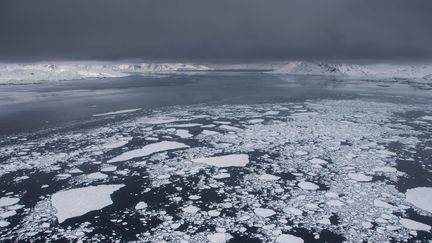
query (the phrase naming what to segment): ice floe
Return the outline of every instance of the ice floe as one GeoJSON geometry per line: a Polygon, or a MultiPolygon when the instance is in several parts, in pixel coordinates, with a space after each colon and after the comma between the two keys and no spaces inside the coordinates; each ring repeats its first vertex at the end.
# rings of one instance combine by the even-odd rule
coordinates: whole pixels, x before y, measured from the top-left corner
{"type": "Polygon", "coordinates": [[[53,206],[56,210],[56,216],[59,223],[61,223],[70,218],[81,216],[89,212],[101,209],[111,204],[112,205],[111,194],[124,186],[122,183],[117,185],[107,185],[91,186],[85,187],[66,190],[55,193],[51,196],[51,202],[53,206]]]}
{"type": "Polygon", "coordinates": [[[430,213],[432,213],[432,187],[418,187],[416,188],[408,189],[406,193],[406,201],[421,209],[426,211],[430,213]]]}
{"type": "Polygon", "coordinates": [[[192,162],[197,163],[201,163],[217,167],[242,167],[246,166],[249,162],[249,156],[245,154],[233,154],[229,155],[219,156],[205,158],[201,158],[193,159],[192,162]]]}
{"type": "Polygon", "coordinates": [[[154,153],[170,150],[180,149],[185,148],[189,148],[189,146],[179,142],[169,141],[164,141],[156,143],[155,143],[144,146],[143,148],[130,151],[126,152],[107,161],[108,163],[112,163],[117,162],[126,161],[134,158],[146,156],[150,155],[154,153]]]}

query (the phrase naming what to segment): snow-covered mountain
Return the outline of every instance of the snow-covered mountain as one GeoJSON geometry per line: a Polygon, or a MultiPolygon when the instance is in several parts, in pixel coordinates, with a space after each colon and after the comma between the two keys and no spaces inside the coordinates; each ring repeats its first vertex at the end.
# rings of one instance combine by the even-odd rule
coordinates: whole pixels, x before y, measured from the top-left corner
{"type": "Polygon", "coordinates": [[[341,76],[347,78],[378,79],[405,79],[429,81],[432,80],[432,65],[428,65],[424,64],[420,65],[407,65],[385,64],[370,64],[366,65],[348,64],[341,64],[317,62],[306,62],[300,61],[298,62],[291,62],[276,69],[271,73],[286,74],[313,75],[324,75],[341,76]]]}
{"type": "Polygon", "coordinates": [[[154,73],[184,72],[191,71],[205,71],[210,69],[206,66],[200,65],[180,63],[123,63],[119,64],[93,63],[58,63],[54,64],[42,63],[33,63],[31,64],[0,64],[0,83],[30,83],[48,81],[71,80],[77,79],[94,78],[122,77],[132,75],[146,75],[154,73]]]}

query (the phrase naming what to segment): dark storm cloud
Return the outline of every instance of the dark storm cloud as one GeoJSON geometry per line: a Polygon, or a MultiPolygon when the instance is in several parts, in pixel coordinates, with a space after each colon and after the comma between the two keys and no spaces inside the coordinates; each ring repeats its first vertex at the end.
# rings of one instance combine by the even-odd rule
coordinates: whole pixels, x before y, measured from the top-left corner
{"type": "Polygon", "coordinates": [[[0,60],[58,59],[115,59],[126,58],[199,59],[348,59],[364,58],[369,59],[416,59],[432,57],[432,1],[428,0],[297,0],[163,0],[39,0],[35,1],[13,0],[0,0],[0,60]]]}

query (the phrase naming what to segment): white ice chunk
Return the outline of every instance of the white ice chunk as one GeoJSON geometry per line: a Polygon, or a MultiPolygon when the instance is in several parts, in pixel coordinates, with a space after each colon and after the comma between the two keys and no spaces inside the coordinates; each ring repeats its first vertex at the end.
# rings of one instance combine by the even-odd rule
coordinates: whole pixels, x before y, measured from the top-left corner
{"type": "Polygon", "coordinates": [[[300,183],[299,181],[298,186],[301,188],[305,190],[315,190],[319,189],[319,186],[311,182],[303,181],[301,182],[300,183]]]}
{"type": "Polygon", "coordinates": [[[190,134],[188,130],[183,129],[180,129],[176,130],[176,135],[182,138],[189,138],[193,136],[194,135],[190,134]]]}
{"type": "Polygon", "coordinates": [[[104,179],[108,177],[109,176],[105,174],[100,172],[96,172],[94,173],[89,174],[86,176],[90,179],[104,179]]]}
{"type": "Polygon", "coordinates": [[[247,154],[234,154],[230,155],[227,155],[219,156],[204,158],[193,159],[192,162],[197,163],[201,163],[206,164],[211,166],[222,167],[242,167],[246,166],[249,162],[249,158],[247,154]]]}
{"type": "Polygon", "coordinates": [[[274,210],[270,209],[262,208],[255,208],[254,210],[255,214],[261,217],[269,217],[274,215],[275,214],[276,214],[274,210]]]}
{"type": "Polygon", "coordinates": [[[301,216],[303,213],[303,211],[299,209],[292,207],[285,207],[283,211],[287,213],[289,213],[297,216],[301,216]]]}
{"type": "Polygon", "coordinates": [[[105,167],[100,170],[103,172],[111,172],[116,171],[117,167],[115,166],[107,166],[109,167],[105,167]]]}
{"type": "Polygon", "coordinates": [[[3,197],[1,198],[0,199],[0,207],[3,207],[15,204],[19,202],[21,200],[18,198],[7,197],[3,197]]]}
{"type": "Polygon", "coordinates": [[[161,142],[155,143],[144,146],[143,148],[130,151],[124,153],[109,160],[108,163],[112,163],[116,162],[125,161],[135,158],[140,157],[147,156],[154,153],[170,150],[185,148],[189,148],[189,146],[182,143],[171,141],[163,141],[161,142]]]}
{"type": "Polygon", "coordinates": [[[365,175],[361,173],[349,173],[348,176],[349,178],[354,180],[356,181],[363,182],[367,182],[372,180],[373,178],[370,176],[365,175]]]}
{"type": "Polygon", "coordinates": [[[147,203],[143,202],[140,202],[136,204],[135,209],[136,210],[141,210],[147,208],[148,204],[147,206],[147,203]]]}
{"type": "Polygon", "coordinates": [[[426,224],[415,221],[410,219],[402,218],[401,220],[400,218],[400,223],[406,228],[414,230],[426,231],[430,231],[432,227],[426,224]]]}
{"type": "Polygon", "coordinates": [[[313,164],[323,165],[321,164],[327,164],[328,162],[324,160],[318,158],[314,158],[309,161],[313,164]]]}
{"type": "Polygon", "coordinates": [[[116,185],[106,185],[92,186],[61,191],[56,193],[51,196],[51,202],[53,206],[56,210],[56,216],[60,224],[70,218],[81,216],[87,213],[92,211],[99,210],[111,204],[112,205],[111,194],[124,186],[124,184],[120,184],[116,185]]]}
{"type": "Polygon", "coordinates": [[[305,241],[302,238],[294,236],[295,235],[286,234],[282,234],[278,236],[276,240],[276,243],[302,243],[305,241]]]}
{"type": "Polygon", "coordinates": [[[227,233],[219,232],[220,233],[216,233],[207,235],[207,239],[208,239],[210,243],[224,243],[230,240],[232,237],[231,235],[227,233]]]}
{"type": "Polygon", "coordinates": [[[196,214],[200,209],[198,207],[194,206],[188,206],[183,208],[182,207],[182,211],[187,212],[185,213],[196,214]]]}
{"type": "Polygon", "coordinates": [[[414,205],[419,208],[429,212],[432,213],[432,187],[416,187],[418,188],[408,189],[406,193],[406,200],[414,205]]]}
{"type": "Polygon", "coordinates": [[[219,135],[220,133],[215,131],[209,130],[203,130],[201,133],[201,134],[209,136],[215,135],[219,135]]]}
{"type": "Polygon", "coordinates": [[[263,174],[258,177],[260,180],[269,181],[274,181],[280,179],[280,177],[278,176],[273,175],[269,174],[263,174]]]}

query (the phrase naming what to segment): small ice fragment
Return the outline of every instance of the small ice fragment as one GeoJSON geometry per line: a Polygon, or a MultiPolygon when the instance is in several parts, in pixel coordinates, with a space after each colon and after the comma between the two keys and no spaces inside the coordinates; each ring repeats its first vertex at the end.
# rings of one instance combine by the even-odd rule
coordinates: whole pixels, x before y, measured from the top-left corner
{"type": "Polygon", "coordinates": [[[329,200],[331,201],[327,201],[326,204],[330,206],[334,206],[339,207],[344,205],[344,203],[339,200],[329,200]]]}
{"type": "Polygon", "coordinates": [[[285,207],[283,211],[287,213],[289,213],[297,216],[301,216],[303,213],[303,211],[299,209],[292,207],[285,207]]]}
{"type": "Polygon", "coordinates": [[[220,212],[216,210],[210,210],[209,212],[208,210],[208,215],[211,217],[216,217],[220,215],[220,212]]]}
{"type": "Polygon", "coordinates": [[[188,206],[184,208],[182,208],[182,211],[187,212],[185,213],[196,214],[200,209],[198,207],[194,206],[188,206]]]}
{"type": "Polygon", "coordinates": [[[180,137],[181,138],[189,138],[193,136],[194,135],[190,134],[188,130],[183,129],[179,129],[177,130],[176,131],[176,135],[180,137]]]}
{"type": "Polygon", "coordinates": [[[309,161],[313,164],[315,164],[320,165],[325,164],[329,163],[328,162],[324,160],[318,158],[314,158],[309,161]]]}
{"type": "Polygon", "coordinates": [[[201,163],[213,166],[220,167],[244,167],[249,162],[249,158],[248,155],[244,154],[230,154],[232,155],[227,155],[219,156],[204,158],[193,159],[192,162],[197,163],[201,163]]]}
{"type": "Polygon", "coordinates": [[[17,203],[21,200],[18,198],[7,197],[3,197],[1,198],[0,199],[0,207],[2,207],[12,205],[17,203]]]}
{"type": "Polygon", "coordinates": [[[116,171],[117,167],[115,166],[107,166],[109,167],[105,167],[100,170],[103,172],[111,172],[116,171]]]}
{"type": "Polygon", "coordinates": [[[260,180],[269,181],[274,181],[280,179],[280,177],[278,176],[273,175],[269,174],[263,174],[258,177],[260,180]]]}
{"type": "Polygon", "coordinates": [[[201,134],[209,136],[215,135],[219,135],[220,133],[215,131],[207,130],[203,130],[201,133],[201,134]]]}
{"type": "Polygon", "coordinates": [[[109,176],[105,174],[100,172],[96,172],[94,173],[89,174],[86,176],[90,179],[104,179],[108,177],[109,176]]]}
{"type": "Polygon", "coordinates": [[[0,220],[0,228],[7,227],[10,223],[6,221],[2,220],[0,220]]]}
{"type": "Polygon", "coordinates": [[[303,181],[301,182],[300,183],[299,181],[298,186],[301,188],[305,190],[315,190],[319,189],[319,186],[311,182],[303,181]]]}
{"type": "Polygon", "coordinates": [[[293,235],[287,234],[283,234],[279,236],[278,236],[276,240],[276,243],[302,243],[305,241],[301,238],[293,235]]]}
{"type": "Polygon", "coordinates": [[[231,235],[227,233],[223,233],[219,232],[220,233],[216,233],[207,235],[207,239],[208,239],[210,243],[224,243],[229,241],[232,237],[231,235]]]}
{"type": "Polygon", "coordinates": [[[415,221],[410,219],[402,218],[401,220],[400,218],[400,223],[406,228],[413,230],[428,231],[430,231],[432,227],[426,224],[415,221]]]}
{"type": "Polygon", "coordinates": [[[143,202],[140,202],[136,204],[135,209],[136,210],[141,210],[147,208],[148,204],[147,206],[147,203],[143,202]]]}
{"type": "Polygon", "coordinates": [[[368,182],[372,180],[373,178],[370,176],[365,175],[361,173],[349,173],[348,176],[351,180],[352,179],[356,181],[363,182],[368,182]]]}
{"type": "Polygon", "coordinates": [[[276,214],[274,210],[270,209],[262,208],[255,208],[254,210],[255,214],[261,217],[269,217],[274,215],[275,214],[276,214]]]}

